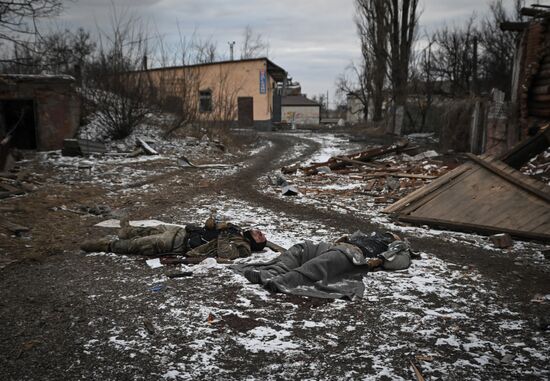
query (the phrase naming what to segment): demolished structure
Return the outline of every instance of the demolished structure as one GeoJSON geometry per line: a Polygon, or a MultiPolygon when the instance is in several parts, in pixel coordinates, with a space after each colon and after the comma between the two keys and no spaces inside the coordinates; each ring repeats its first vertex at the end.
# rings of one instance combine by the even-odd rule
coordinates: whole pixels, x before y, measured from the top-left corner
{"type": "Polygon", "coordinates": [[[11,148],[38,150],[42,151],[60,149],[63,145],[63,140],[74,136],[80,123],[81,101],[76,91],[74,78],[66,75],[43,75],[1,74],[0,79],[0,170],[6,169],[9,159],[9,152],[11,148]]]}

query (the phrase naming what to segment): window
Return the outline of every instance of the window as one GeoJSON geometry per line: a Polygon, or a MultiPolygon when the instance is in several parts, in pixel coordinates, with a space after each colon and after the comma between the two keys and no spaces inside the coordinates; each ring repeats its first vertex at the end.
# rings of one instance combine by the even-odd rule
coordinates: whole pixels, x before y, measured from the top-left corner
{"type": "Polygon", "coordinates": [[[202,113],[211,112],[212,110],[212,91],[210,90],[203,90],[199,91],[199,111],[202,113]]]}

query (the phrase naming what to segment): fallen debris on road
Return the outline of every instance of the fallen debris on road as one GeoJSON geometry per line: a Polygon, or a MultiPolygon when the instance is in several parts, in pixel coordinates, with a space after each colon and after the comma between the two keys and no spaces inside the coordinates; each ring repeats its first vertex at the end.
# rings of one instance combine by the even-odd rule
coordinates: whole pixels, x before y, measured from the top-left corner
{"type": "Polygon", "coordinates": [[[416,191],[387,208],[383,212],[395,215],[401,221],[485,234],[507,233],[514,237],[533,240],[550,241],[550,187],[527,176],[489,155],[478,156],[469,155],[470,162],[459,167],[425,187],[416,191]]]}

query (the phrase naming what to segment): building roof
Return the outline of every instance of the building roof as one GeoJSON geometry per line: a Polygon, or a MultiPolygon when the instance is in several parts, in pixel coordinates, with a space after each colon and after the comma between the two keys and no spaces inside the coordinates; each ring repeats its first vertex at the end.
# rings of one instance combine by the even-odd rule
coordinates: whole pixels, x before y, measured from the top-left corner
{"type": "Polygon", "coordinates": [[[258,57],[254,58],[235,60],[227,60],[211,62],[188,65],[153,68],[146,70],[149,71],[156,71],[173,69],[186,68],[201,67],[213,65],[224,65],[235,64],[245,62],[262,61],[266,61],[267,65],[267,71],[270,76],[275,80],[279,82],[284,81],[287,77],[287,72],[282,68],[274,63],[266,57],[258,57]]]}
{"type": "Polygon", "coordinates": [[[59,82],[74,82],[75,78],[69,75],[47,74],[0,74],[0,82],[15,82],[19,83],[24,82],[44,83],[59,82]]]}
{"type": "Polygon", "coordinates": [[[284,106],[301,106],[316,107],[320,107],[319,103],[309,99],[304,95],[297,95],[295,96],[284,96],[283,95],[281,104],[284,106]]]}

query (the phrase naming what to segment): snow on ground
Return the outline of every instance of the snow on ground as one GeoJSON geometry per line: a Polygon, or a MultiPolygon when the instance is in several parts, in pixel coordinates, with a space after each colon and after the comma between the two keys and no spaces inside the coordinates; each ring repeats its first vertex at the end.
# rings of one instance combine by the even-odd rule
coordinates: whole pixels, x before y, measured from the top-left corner
{"type": "MultiPolygon", "coordinates": [[[[39,158],[44,167],[53,167],[56,171],[46,180],[53,182],[62,182],[69,185],[86,184],[95,184],[111,190],[125,189],[129,192],[139,192],[147,189],[147,184],[141,184],[144,179],[173,172],[192,171],[197,171],[190,167],[183,168],[178,164],[178,159],[183,156],[197,164],[225,164],[234,162],[239,158],[235,153],[225,152],[221,149],[219,143],[204,136],[200,139],[191,136],[181,137],[162,137],[162,130],[158,125],[167,124],[170,117],[166,115],[150,115],[145,123],[138,126],[131,135],[124,139],[115,141],[110,141],[102,136],[95,120],[79,130],[79,138],[97,141],[105,141],[107,152],[103,154],[94,154],[84,157],[72,157],[62,156],[61,151],[54,151],[41,153],[39,158]],[[136,148],[136,138],[141,138],[160,154],[151,156],[142,154],[136,156],[131,154],[136,148]]],[[[198,180],[216,178],[233,174],[238,170],[242,163],[226,168],[203,168],[194,178],[198,180]]],[[[252,150],[256,154],[267,148],[266,144],[260,144],[252,150]]]]}
{"type": "MultiPolygon", "coordinates": [[[[382,191],[370,192],[366,191],[367,181],[358,176],[333,172],[314,176],[306,176],[299,171],[295,174],[284,176],[290,184],[295,185],[301,193],[296,196],[285,196],[281,194],[281,189],[272,179],[280,175],[278,170],[261,177],[259,187],[260,191],[286,201],[301,204],[309,205],[318,209],[361,217],[380,225],[389,230],[413,234],[419,237],[435,237],[452,242],[458,242],[471,246],[483,247],[485,249],[497,251],[506,250],[495,248],[491,243],[488,237],[472,234],[434,229],[424,226],[406,226],[393,222],[389,216],[381,211],[399,199],[390,197],[384,202],[377,201],[374,192],[378,197],[390,194],[390,189],[386,186],[382,191]]],[[[351,152],[344,149],[350,145],[341,144],[344,139],[329,135],[322,135],[314,136],[302,135],[303,138],[311,139],[321,144],[321,148],[314,155],[315,160],[310,160],[303,164],[305,166],[314,162],[326,161],[329,157],[351,152]]],[[[535,243],[516,241],[510,250],[524,253],[521,261],[533,261],[538,264],[542,264],[544,260],[540,258],[545,246],[535,243]]],[[[427,174],[437,175],[440,170],[428,160],[416,159],[417,165],[423,167],[427,174]]],[[[384,158],[378,161],[396,163],[414,159],[403,153],[400,157],[392,156],[384,158]]],[[[408,180],[402,178],[397,180],[401,185],[408,180]]]]}
{"type": "MultiPolygon", "coordinates": [[[[138,374],[141,364],[157,371],[148,378],[175,380],[210,379],[241,379],[245,373],[249,380],[302,379],[335,379],[408,380],[414,377],[408,363],[413,360],[427,379],[457,379],[484,380],[497,375],[499,379],[549,378],[550,338],[542,331],[523,329],[535,323],[527,319],[522,306],[506,302],[493,282],[484,279],[473,269],[463,269],[446,263],[429,253],[422,253],[422,258],[405,271],[369,273],[364,279],[366,289],[365,298],[353,302],[337,301],[330,302],[271,294],[257,285],[252,285],[227,267],[207,261],[190,269],[194,271],[194,277],[172,280],[165,277],[166,268],[151,270],[142,262],[123,256],[89,254],[87,258],[127,269],[119,279],[123,292],[113,301],[113,289],[96,290],[89,297],[98,305],[114,303],[118,310],[135,312],[132,321],[90,320],[90,332],[84,339],[83,351],[77,355],[111,358],[109,362],[90,371],[89,376],[100,379],[117,367],[117,359],[131,358],[138,374]],[[156,331],[151,335],[143,323],[147,319],[156,331]]],[[[333,239],[343,233],[317,223],[298,220],[283,214],[276,215],[242,201],[221,196],[215,204],[220,214],[240,225],[258,225],[267,232],[270,239],[287,247],[307,237],[315,241],[333,239]]],[[[179,210],[176,206],[171,214],[182,214],[183,221],[189,212],[201,219],[210,215],[213,200],[197,198],[194,210],[179,210]]],[[[270,252],[266,254],[255,254],[252,260],[268,260],[276,254],[270,252]]]]}
{"type": "MultiPolygon", "coordinates": [[[[428,380],[457,379],[479,380],[492,379],[544,379],[549,377],[550,346],[548,334],[534,327],[537,323],[530,320],[523,305],[507,302],[494,283],[486,280],[474,269],[455,267],[426,252],[405,271],[372,273],[365,277],[365,298],[351,302],[318,300],[271,294],[259,286],[250,284],[227,267],[209,260],[197,266],[149,268],[143,260],[121,255],[94,253],[84,257],[91,264],[88,277],[73,282],[89,282],[88,303],[99,307],[98,313],[84,316],[87,329],[83,330],[81,350],[75,354],[77,361],[93,357],[98,365],[93,369],[80,369],[82,379],[111,379],[115,378],[183,380],[206,379],[242,380],[245,374],[248,380],[319,379],[411,380],[414,376],[408,364],[413,360],[428,380]],[[191,278],[169,279],[166,274],[175,270],[194,271],[191,278]],[[116,280],[105,269],[116,269],[116,280]],[[112,316],[133,316],[122,320],[112,316]]],[[[164,215],[154,217],[171,222],[204,221],[214,208],[221,217],[244,227],[258,226],[277,244],[288,247],[307,238],[313,241],[332,240],[346,233],[316,222],[300,220],[284,213],[276,213],[221,194],[214,200],[201,196],[193,200],[191,208],[185,210],[176,205],[164,215]]],[[[481,236],[396,225],[379,211],[383,207],[357,192],[363,184],[347,176],[331,174],[322,177],[292,201],[340,213],[363,216],[391,229],[489,248],[487,239],[481,236]],[[338,193],[330,195],[316,194],[315,188],[338,193]]],[[[140,181],[143,176],[181,170],[173,160],[175,153],[154,157],[127,157],[63,158],[57,153],[48,153],[46,157],[60,172],[58,176],[72,183],[99,183],[116,193],[140,181]],[[138,163],[140,170],[131,166],[138,163]]],[[[315,138],[322,147],[315,157],[316,161],[354,150],[340,138],[328,135],[315,138]]],[[[269,260],[278,254],[267,250],[240,261],[269,260]]],[[[535,244],[516,242],[513,250],[539,250],[535,244]]],[[[270,185],[266,177],[259,186],[277,196],[280,189],[270,185]]],[[[200,171],[200,176],[225,176],[226,170],[200,171]]],[[[297,158],[308,147],[302,144],[291,155],[297,158]]],[[[149,191],[146,184],[129,191],[149,191]]],[[[201,143],[189,146],[200,151],[201,143]]]]}

